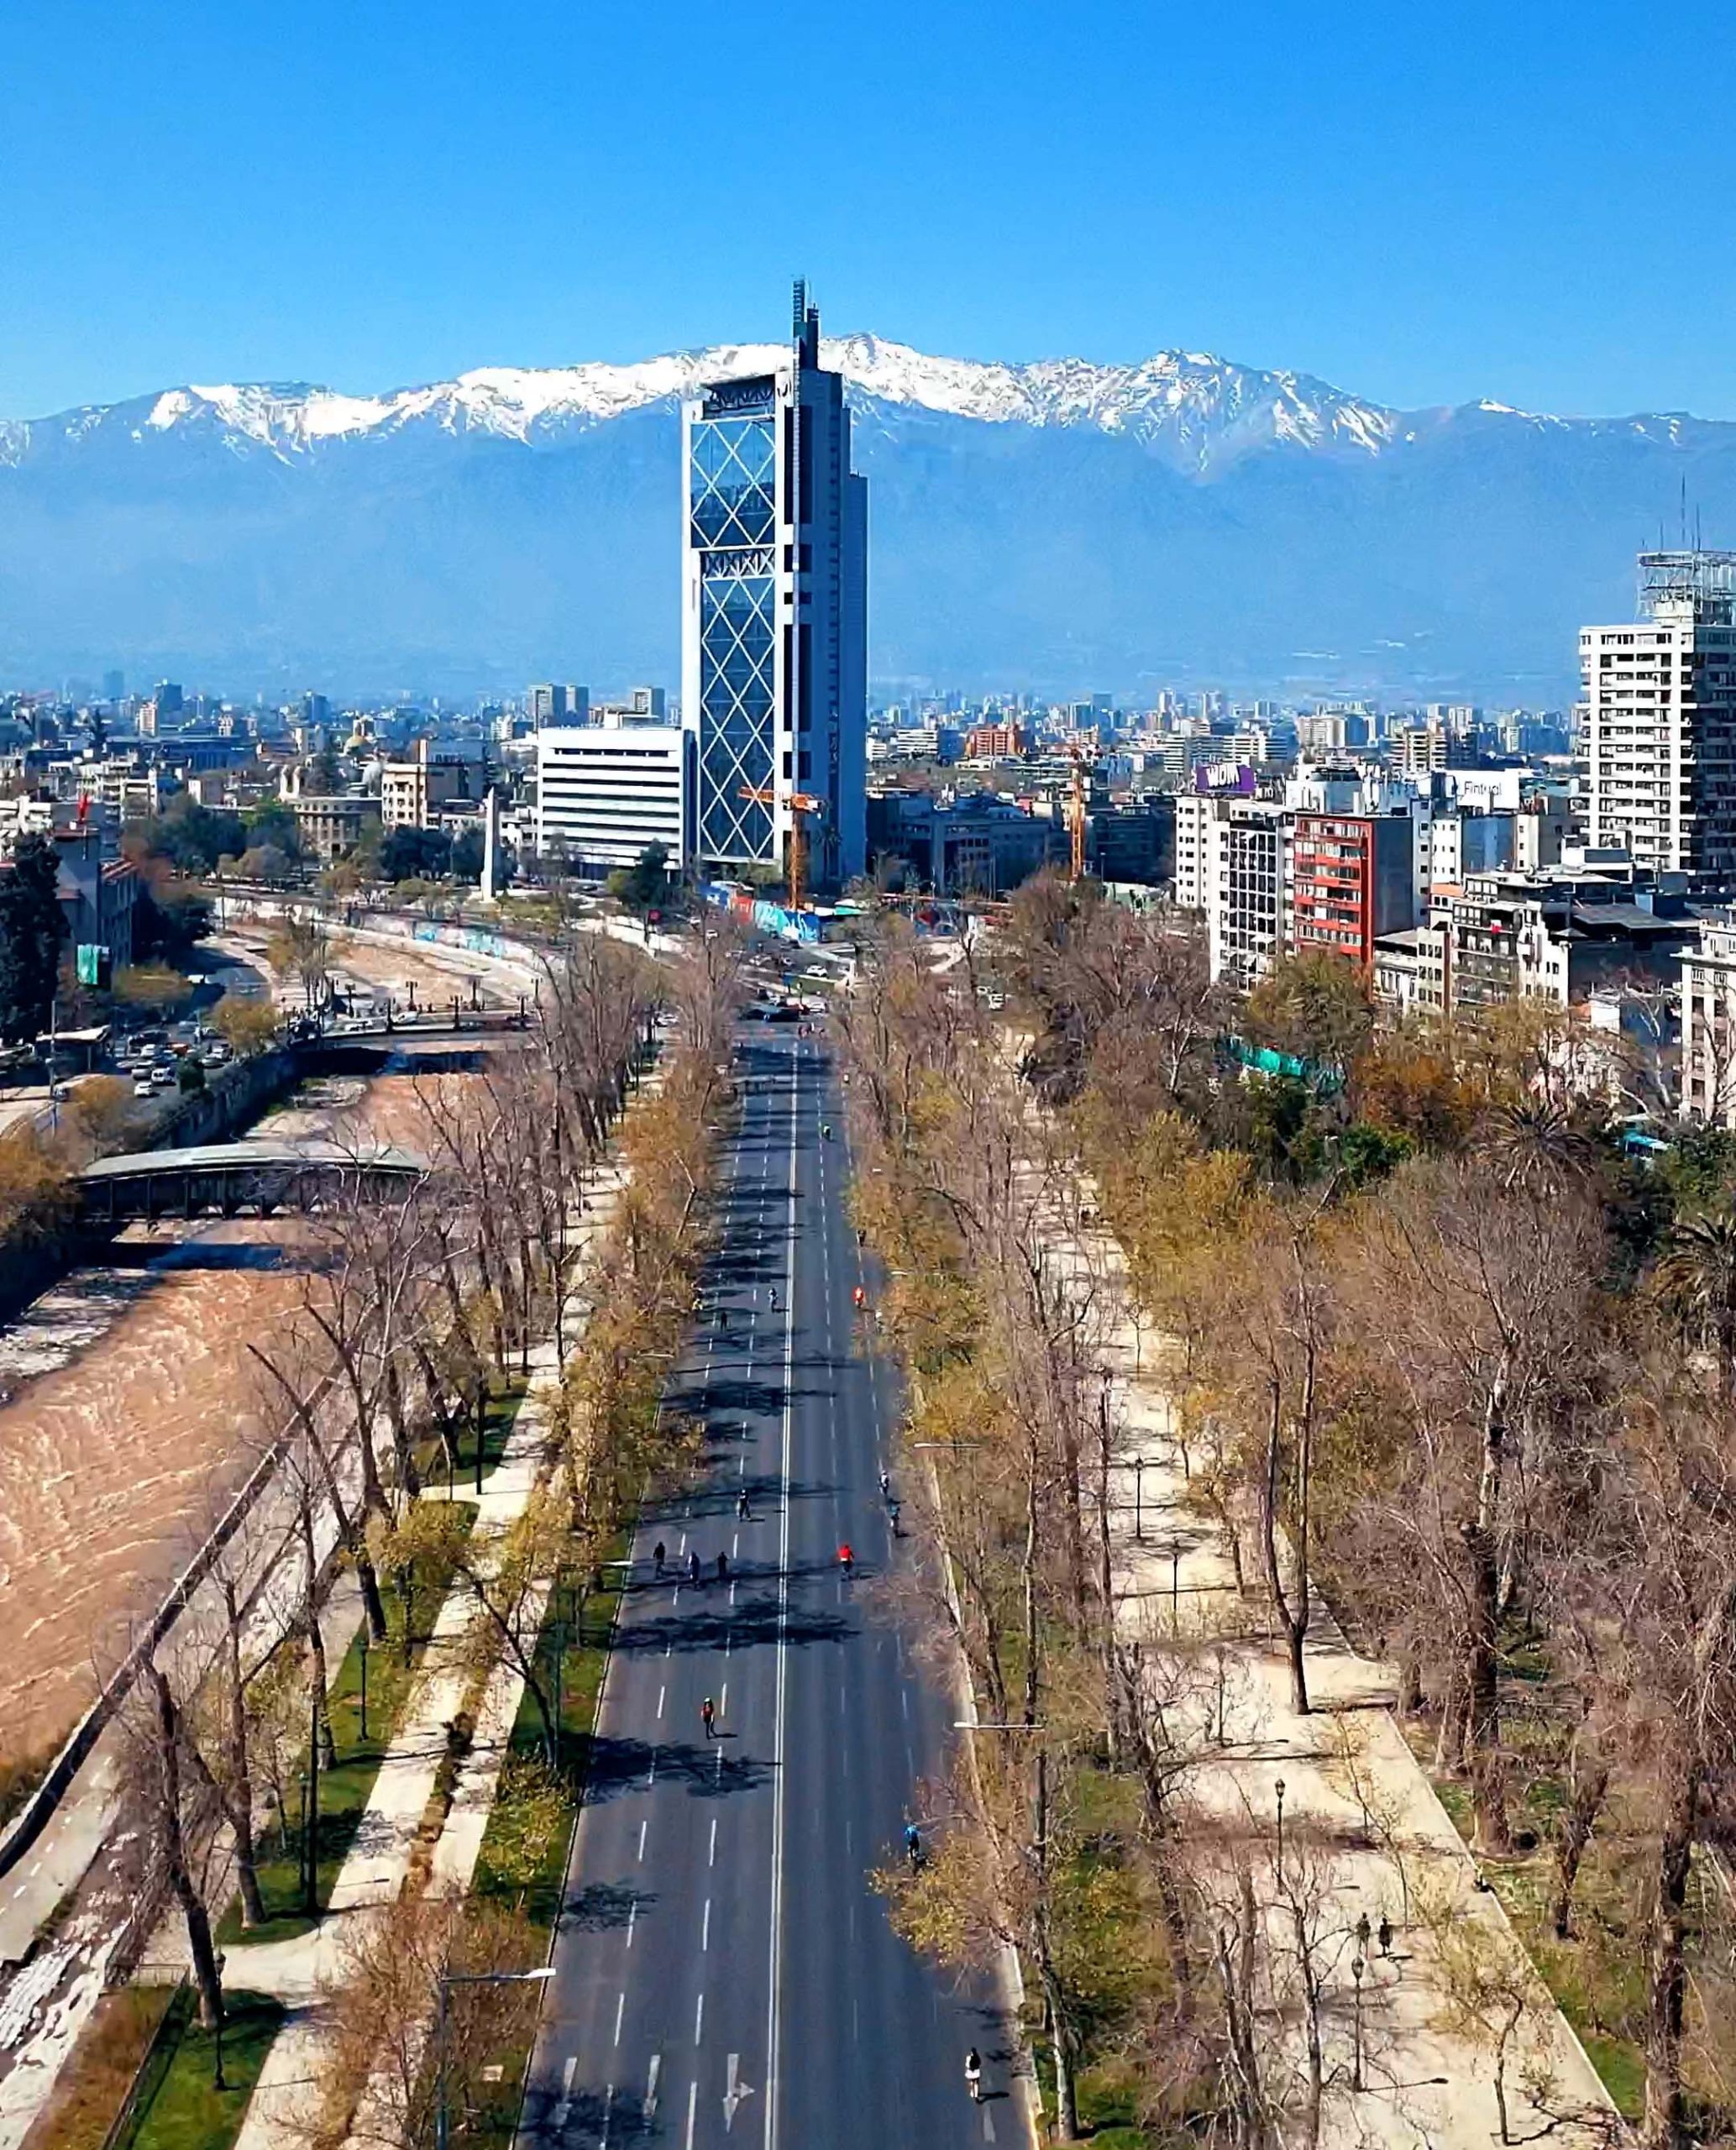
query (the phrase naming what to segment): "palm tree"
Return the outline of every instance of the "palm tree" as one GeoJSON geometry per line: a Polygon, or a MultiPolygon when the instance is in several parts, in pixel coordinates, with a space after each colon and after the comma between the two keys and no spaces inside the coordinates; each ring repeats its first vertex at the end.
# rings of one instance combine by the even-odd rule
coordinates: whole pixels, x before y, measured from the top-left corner
{"type": "Polygon", "coordinates": [[[1575,1112],[1545,1099],[1529,1095],[1493,1107],[1486,1124],[1486,1150],[1504,1187],[1534,1195],[1551,1193],[1568,1183],[1589,1178],[1597,1162],[1598,1145],[1583,1112],[1575,1112]]]}
{"type": "Polygon", "coordinates": [[[1657,1293],[1686,1320],[1697,1321],[1703,1336],[1710,1336],[1717,1356],[1721,1390],[1728,1401],[1736,1391],[1736,1209],[1728,1198],[1718,1207],[1678,1219],[1670,1230],[1668,1245],[1653,1274],[1657,1293]]]}

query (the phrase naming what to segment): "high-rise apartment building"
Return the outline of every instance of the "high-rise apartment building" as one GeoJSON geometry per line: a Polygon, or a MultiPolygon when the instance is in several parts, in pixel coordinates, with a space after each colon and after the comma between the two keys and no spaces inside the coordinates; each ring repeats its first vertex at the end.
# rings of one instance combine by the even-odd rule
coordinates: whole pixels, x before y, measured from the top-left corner
{"type": "Polygon", "coordinates": [[[1736,874],[1736,552],[1697,550],[1643,553],[1639,560],[1642,619],[1628,625],[1587,627],[1580,633],[1583,738],[1589,799],[1588,840],[1593,847],[1625,847],[1638,865],[1707,879],[1736,874]]]}
{"type": "Polygon", "coordinates": [[[807,794],[825,802],[807,834],[813,878],[832,884],[862,870],[865,863],[867,482],[850,469],[850,424],[840,375],[820,366],[820,316],[796,284],[792,353],[770,373],[705,385],[684,408],[682,722],[699,736],[699,848],[704,859],[722,866],[783,865],[795,823],[793,798],[807,794]],[[769,805],[742,797],[749,789],[772,792],[769,805]]]}

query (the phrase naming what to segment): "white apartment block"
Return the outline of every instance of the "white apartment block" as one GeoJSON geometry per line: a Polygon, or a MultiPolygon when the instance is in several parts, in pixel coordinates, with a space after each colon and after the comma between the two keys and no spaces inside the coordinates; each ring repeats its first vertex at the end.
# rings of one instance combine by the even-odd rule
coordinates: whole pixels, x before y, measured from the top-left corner
{"type": "Polygon", "coordinates": [[[1589,794],[1588,842],[1597,847],[1626,847],[1639,866],[1699,877],[1736,873],[1736,553],[1693,551],[1642,554],[1639,561],[1644,618],[1635,624],[1586,627],[1580,635],[1583,736],[1589,794]]]}
{"type": "Polygon", "coordinates": [[[633,723],[545,728],[537,735],[538,789],[537,849],[545,857],[564,857],[575,870],[600,878],[614,868],[633,864],[649,845],[661,844],[670,871],[683,872],[694,862],[696,838],[696,733],[677,726],[633,723]]]}
{"type": "Polygon", "coordinates": [[[1209,906],[1212,831],[1217,802],[1210,795],[1189,791],[1177,794],[1175,803],[1174,900],[1178,906],[1204,913],[1209,906]]]}
{"type": "Polygon", "coordinates": [[[1736,917],[1702,924],[1698,947],[1683,951],[1681,978],[1681,1110],[1682,1118],[1728,1129],[1736,1127],[1736,917]]]}
{"type": "Polygon", "coordinates": [[[1244,990],[1251,988],[1287,945],[1286,885],[1293,822],[1285,807],[1264,802],[1239,800],[1224,809],[1210,825],[1211,861],[1208,911],[1210,974],[1244,990]]]}

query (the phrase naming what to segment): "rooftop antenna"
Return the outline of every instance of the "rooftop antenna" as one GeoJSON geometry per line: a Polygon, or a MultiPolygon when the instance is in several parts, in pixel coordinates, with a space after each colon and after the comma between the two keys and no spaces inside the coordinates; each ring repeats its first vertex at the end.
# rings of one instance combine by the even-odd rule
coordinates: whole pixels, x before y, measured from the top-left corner
{"type": "Polygon", "coordinates": [[[820,362],[820,321],[818,307],[810,303],[805,280],[799,278],[794,281],[792,296],[792,326],[799,366],[817,369],[820,362]]]}

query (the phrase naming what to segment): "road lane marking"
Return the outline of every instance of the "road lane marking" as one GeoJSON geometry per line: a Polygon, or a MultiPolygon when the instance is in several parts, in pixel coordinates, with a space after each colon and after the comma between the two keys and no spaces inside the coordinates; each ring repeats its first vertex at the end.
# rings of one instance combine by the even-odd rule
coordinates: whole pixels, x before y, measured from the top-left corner
{"type": "Polygon", "coordinates": [[[690,2084],[685,2142],[687,2150],[693,2150],[695,2137],[695,2123],[696,2103],[697,2084],[695,2081],[690,2084]]]}
{"type": "Polygon", "coordinates": [[[614,2032],[613,2044],[618,2048],[620,2044],[624,2012],[624,1990],[618,1995],[616,2016],[614,2032]]]}
{"type": "Polygon", "coordinates": [[[666,1686],[660,1684],[658,1699],[656,1713],[658,1720],[661,1722],[663,1713],[666,1693],[666,1686]]]}
{"type": "Polygon", "coordinates": [[[630,1949],[633,1946],[633,1942],[637,1909],[637,1899],[633,1898],[630,1902],[626,1946],[630,1949]]]}
{"type": "Polygon", "coordinates": [[[720,1692],[721,1696],[718,1712],[719,1716],[726,1716],[727,1710],[728,1684],[726,1681],[722,1684],[720,1692]]]}
{"type": "Polygon", "coordinates": [[[615,2085],[611,2082],[606,2088],[606,2095],[599,2150],[607,2150],[611,2119],[615,2085]]]}
{"type": "Polygon", "coordinates": [[[561,2097],[553,2119],[553,2132],[558,2137],[564,2129],[570,2111],[572,2087],[577,2065],[577,2055],[568,2057],[564,2067],[561,2097]]]}
{"type": "Polygon", "coordinates": [[[661,2064],[661,2052],[653,2054],[650,2059],[648,2085],[643,2110],[644,2117],[648,2123],[654,2118],[657,2105],[657,2090],[661,2064]]]}
{"type": "Polygon", "coordinates": [[[642,1862],[644,1857],[648,1820],[642,1819],[639,1833],[637,1854],[638,1861],[642,1862]]]}
{"type": "Polygon", "coordinates": [[[731,2131],[736,2111],[742,2100],[752,2094],[752,2087],[738,2079],[739,2055],[736,2053],[727,2055],[726,2073],[726,2089],[723,2101],[725,2110],[726,2133],[731,2131]]]}
{"type": "Polygon", "coordinates": [[[702,1953],[709,1950],[709,1932],[711,1911],[711,1900],[708,1897],[705,1902],[702,1922],[701,1947],[702,1953]]]}
{"type": "Polygon", "coordinates": [[[779,1577],[774,1770],[774,1829],[768,1945],[768,2048],[765,2150],[776,2150],[778,2134],[782,1903],[784,1838],[784,1742],[786,1721],[788,1620],[793,1427],[794,1261],[796,1196],[796,1130],[798,1083],[793,1070],[789,1089],[789,1159],[785,1248],[784,1335],[780,1487],[779,1577]]]}
{"type": "Polygon", "coordinates": [[[716,1818],[713,1817],[711,1822],[708,1861],[708,1865],[715,1867],[717,1827],[716,1818]]]}
{"type": "Polygon", "coordinates": [[[705,1995],[702,1990],[696,1997],[695,2040],[695,2048],[702,2042],[705,1995]]]}

